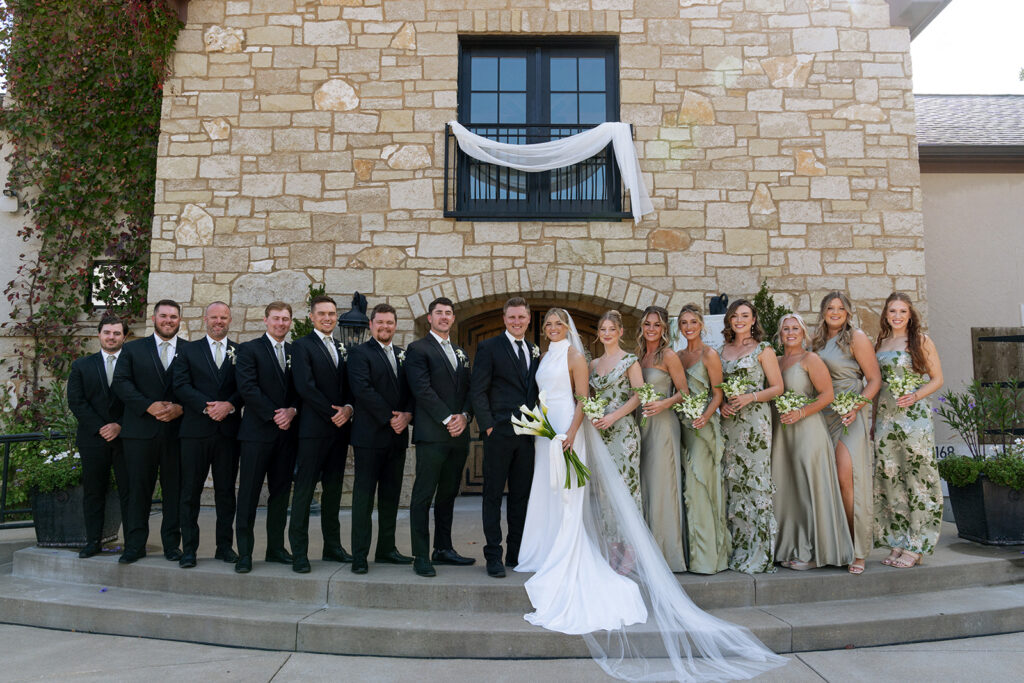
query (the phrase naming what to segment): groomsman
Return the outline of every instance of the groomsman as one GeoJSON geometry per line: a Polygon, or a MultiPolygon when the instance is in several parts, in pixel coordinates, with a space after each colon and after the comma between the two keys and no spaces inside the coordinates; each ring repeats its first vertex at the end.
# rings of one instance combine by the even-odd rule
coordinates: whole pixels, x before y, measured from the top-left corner
{"type": "Polygon", "coordinates": [[[124,406],[111,390],[115,366],[127,333],[127,325],[117,317],[106,315],[99,322],[98,329],[101,351],[76,360],[72,364],[67,385],[68,406],[78,421],[76,443],[82,461],[83,507],[87,543],[79,554],[79,558],[90,558],[101,551],[106,501],[111,469],[113,470],[119,498],[122,518],[127,514],[128,480],[121,441],[119,437],[124,406]]]}
{"type": "Polygon", "coordinates": [[[292,309],[289,304],[278,301],[266,306],[264,321],[267,331],[265,335],[239,345],[237,355],[236,380],[245,405],[239,432],[241,453],[236,530],[239,559],[234,569],[237,573],[248,573],[252,568],[255,518],[263,483],[266,478],[269,492],[266,523],[267,539],[266,561],[293,564],[293,556],[285,549],[284,536],[293,469],[295,465],[297,425],[294,421],[299,403],[292,380],[291,357],[292,345],[285,340],[292,325],[292,309]]]}
{"type": "Polygon", "coordinates": [[[396,518],[409,439],[408,427],[412,419],[413,402],[406,379],[403,350],[392,343],[397,324],[396,310],[388,304],[377,304],[370,314],[370,340],[352,349],[348,362],[349,383],[355,408],[352,431],[355,471],[352,504],[352,572],[362,575],[368,571],[367,558],[371,542],[374,494],[377,493],[378,527],[375,561],[379,563],[411,564],[413,559],[398,552],[395,543],[396,518]]]}
{"type": "Polygon", "coordinates": [[[540,350],[524,339],[530,320],[530,309],[525,299],[516,297],[508,300],[503,308],[504,333],[481,342],[477,349],[471,380],[472,402],[478,425],[484,436],[483,486],[482,519],[486,542],[484,550],[488,574],[493,577],[504,577],[506,573],[502,565],[502,536],[500,514],[503,491],[507,482],[508,490],[505,565],[511,567],[517,565],[533,472],[534,450],[534,437],[516,435],[510,420],[522,404],[535,405],[538,393],[535,380],[540,350]]]}
{"type": "Polygon", "coordinates": [[[183,409],[175,396],[173,386],[173,371],[179,345],[180,305],[173,300],[163,299],[154,304],[152,320],[155,328],[154,335],[129,342],[124,345],[115,367],[112,388],[114,394],[121,399],[125,408],[120,436],[122,440],[128,478],[128,513],[124,519],[125,549],[118,562],[130,564],[145,556],[148,537],[150,509],[158,473],[162,492],[161,538],[165,559],[178,562],[182,556],[178,546],[181,539],[179,519],[179,480],[180,472],[178,432],[183,409]]]}
{"type": "Polygon", "coordinates": [[[471,420],[470,373],[468,358],[463,350],[453,345],[450,339],[450,330],[455,321],[453,301],[441,296],[430,303],[427,319],[431,329],[426,336],[408,345],[405,367],[410,389],[415,400],[413,439],[416,445],[416,472],[410,507],[410,522],[415,573],[422,576],[434,576],[436,572],[432,564],[471,565],[476,559],[463,557],[454,550],[451,537],[454,505],[468,453],[469,439],[468,425],[471,420]],[[430,544],[429,513],[432,501],[434,505],[434,540],[432,556],[427,557],[430,544]]]}
{"type": "Polygon", "coordinates": [[[339,514],[343,478],[351,429],[349,422],[353,414],[345,369],[346,348],[334,340],[332,334],[337,324],[337,307],[334,300],[326,296],[317,296],[311,302],[310,318],[315,330],[292,343],[292,369],[295,389],[302,402],[302,409],[299,415],[298,444],[289,535],[294,572],[307,573],[311,571],[308,555],[308,528],[310,505],[317,480],[322,484],[321,509],[321,526],[324,542],[322,559],[337,562],[351,562],[352,558],[341,545],[339,514]]]}
{"type": "Polygon", "coordinates": [[[232,524],[235,513],[235,485],[238,469],[238,445],[236,439],[241,415],[242,401],[235,378],[237,344],[227,338],[231,317],[229,305],[218,301],[208,305],[203,318],[207,333],[202,339],[183,344],[174,367],[174,390],[185,409],[179,433],[181,447],[181,488],[180,509],[183,552],[179,565],[183,568],[195,567],[200,533],[198,521],[201,497],[205,482],[212,468],[216,514],[216,559],[234,563],[238,558],[232,547],[232,524]]]}

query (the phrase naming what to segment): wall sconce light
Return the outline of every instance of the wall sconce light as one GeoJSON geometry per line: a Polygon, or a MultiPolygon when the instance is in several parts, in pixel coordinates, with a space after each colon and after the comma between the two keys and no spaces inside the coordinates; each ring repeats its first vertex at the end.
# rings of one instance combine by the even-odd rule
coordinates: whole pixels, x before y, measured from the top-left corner
{"type": "Polygon", "coordinates": [[[20,208],[19,198],[15,191],[8,189],[4,189],[2,198],[0,198],[0,212],[17,213],[20,208]]]}

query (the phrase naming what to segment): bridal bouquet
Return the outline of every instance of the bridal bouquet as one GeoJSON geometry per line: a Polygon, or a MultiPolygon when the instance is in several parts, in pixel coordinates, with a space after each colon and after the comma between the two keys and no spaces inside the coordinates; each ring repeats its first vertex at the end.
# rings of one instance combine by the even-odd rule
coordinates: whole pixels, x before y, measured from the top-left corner
{"type": "Polygon", "coordinates": [[[749,377],[745,369],[730,374],[720,385],[716,385],[716,388],[721,388],[727,399],[752,392],[756,387],[755,383],[749,377]]]}
{"type": "MultiPolygon", "coordinates": [[[[559,434],[552,426],[547,416],[548,410],[545,400],[545,395],[542,391],[538,398],[538,404],[532,410],[525,405],[520,406],[521,415],[517,419],[514,415],[511,419],[515,433],[519,435],[537,436],[555,440],[559,434]]],[[[590,477],[590,471],[582,462],[574,450],[571,448],[563,451],[566,471],[564,489],[572,488],[571,479],[571,473],[576,472],[576,486],[583,486],[590,477]]]]}
{"type": "Polygon", "coordinates": [[[910,368],[901,364],[898,357],[882,368],[883,380],[888,384],[892,397],[896,399],[912,393],[927,383],[922,375],[915,372],[910,368]]]}
{"type": "Polygon", "coordinates": [[[605,398],[576,396],[577,401],[581,404],[582,411],[585,416],[592,421],[599,419],[605,415],[605,410],[609,403],[609,399],[605,398]]]}
{"type": "MultiPolygon", "coordinates": [[[[811,398],[794,390],[787,390],[784,394],[773,399],[775,405],[780,414],[785,414],[792,411],[798,410],[813,402],[811,398]]],[[[783,430],[787,426],[783,424],[783,430]]]]}
{"type": "Polygon", "coordinates": [[[703,415],[704,411],[707,406],[709,391],[705,391],[698,393],[683,394],[681,403],[677,403],[672,406],[674,411],[692,421],[703,415]]]}
{"type": "MultiPolygon", "coordinates": [[[[870,403],[868,399],[859,393],[854,391],[837,392],[830,406],[838,416],[844,417],[859,406],[870,403]]],[[[848,433],[848,428],[844,423],[843,431],[844,435],[848,433]]]]}
{"type": "MultiPolygon", "coordinates": [[[[657,392],[651,383],[646,383],[638,387],[632,388],[639,398],[642,406],[665,397],[657,392]]],[[[641,418],[640,426],[642,427],[646,426],[647,420],[646,416],[641,418]]]]}

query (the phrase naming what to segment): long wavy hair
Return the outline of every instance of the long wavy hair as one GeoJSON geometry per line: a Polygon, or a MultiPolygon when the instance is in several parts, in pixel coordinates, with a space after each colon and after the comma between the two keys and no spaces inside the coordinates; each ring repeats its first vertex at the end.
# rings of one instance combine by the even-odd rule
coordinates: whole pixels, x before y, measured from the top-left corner
{"type": "Polygon", "coordinates": [[[908,305],[909,312],[909,319],[907,325],[907,350],[911,357],[913,370],[920,374],[926,374],[928,367],[923,345],[924,335],[921,328],[920,316],[908,295],[901,292],[892,292],[886,300],[882,310],[880,332],[875,345],[875,351],[879,349],[884,340],[893,336],[893,330],[887,318],[888,307],[894,301],[900,301],[908,305]]]}
{"type": "Polygon", "coordinates": [[[659,365],[662,363],[665,351],[671,348],[670,345],[668,321],[668,313],[665,308],[658,306],[648,306],[643,312],[640,318],[640,325],[638,329],[637,338],[636,354],[641,363],[647,353],[647,347],[643,332],[643,323],[650,314],[657,314],[661,323],[661,336],[658,347],[654,352],[654,364],[659,365]]]}
{"type": "Polygon", "coordinates": [[[834,299],[838,299],[847,313],[847,319],[836,337],[837,346],[845,352],[850,352],[854,327],[853,321],[854,315],[854,309],[848,297],[842,291],[834,290],[825,295],[821,301],[819,309],[819,321],[812,342],[812,350],[816,351],[822,348],[827,344],[829,337],[829,330],[826,319],[827,308],[834,299]]]}
{"type": "Polygon", "coordinates": [[[694,315],[700,324],[703,332],[704,326],[704,317],[701,308],[695,303],[686,303],[681,309],[677,317],[677,326],[681,337],[683,336],[681,330],[682,316],[687,313],[694,315]]]}
{"type": "Polygon", "coordinates": [[[752,312],[754,321],[750,328],[751,336],[756,342],[760,343],[764,338],[764,332],[759,321],[757,311],[752,302],[745,299],[737,299],[730,303],[725,314],[723,336],[726,343],[730,344],[734,342],[736,336],[734,331],[731,326],[731,319],[735,316],[737,309],[741,306],[747,306],[752,312]]]}
{"type": "Polygon", "coordinates": [[[779,321],[778,328],[775,334],[775,339],[777,340],[780,347],[784,347],[784,343],[781,336],[783,326],[788,319],[793,319],[802,330],[804,336],[801,342],[801,347],[806,351],[810,342],[810,333],[805,321],[801,315],[793,312],[783,314],[779,321]]]}

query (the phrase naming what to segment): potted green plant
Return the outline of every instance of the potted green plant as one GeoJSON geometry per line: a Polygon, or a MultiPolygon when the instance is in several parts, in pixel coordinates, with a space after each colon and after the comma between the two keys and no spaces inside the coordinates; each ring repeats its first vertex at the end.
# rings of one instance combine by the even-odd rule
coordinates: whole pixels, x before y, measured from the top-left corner
{"type": "Polygon", "coordinates": [[[948,485],[950,499],[959,537],[978,542],[996,545],[1016,545],[1024,542],[1024,438],[1013,438],[1014,430],[1024,418],[1020,409],[1021,389],[1015,381],[985,385],[974,381],[965,392],[948,391],[939,399],[940,405],[934,410],[944,422],[957,432],[969,449],[970,455],[947,456],[938,462],[939,473],[948,485]],[[997,441],[986,446],[984,441],[997,441]]]}

